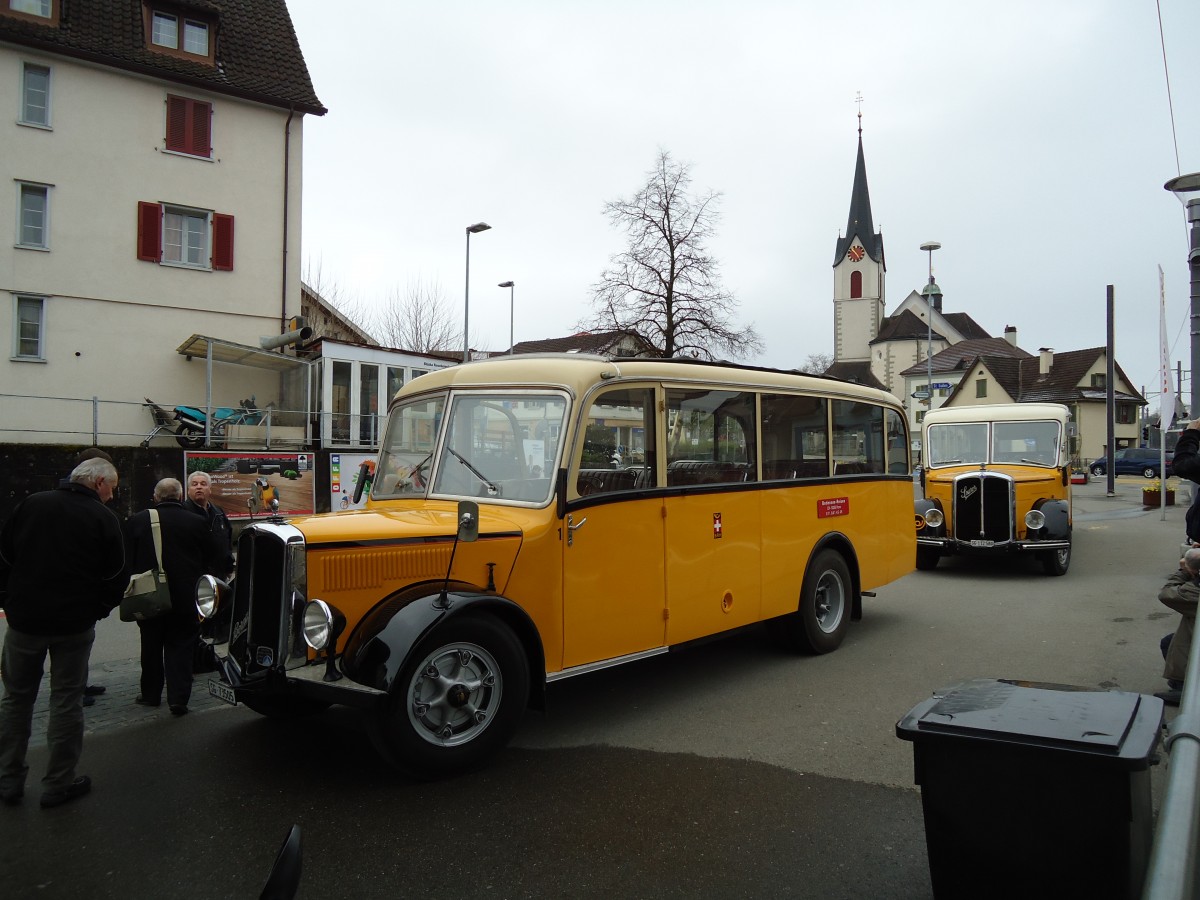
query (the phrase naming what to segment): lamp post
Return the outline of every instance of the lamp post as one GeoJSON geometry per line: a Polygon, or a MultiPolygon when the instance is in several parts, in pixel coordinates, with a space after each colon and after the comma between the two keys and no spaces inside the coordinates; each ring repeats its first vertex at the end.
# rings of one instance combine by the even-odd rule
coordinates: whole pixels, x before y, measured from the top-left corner
{"type": "Polygon", "coordinates": [[[498,284],[499,288],[510,288],[510,346],[509,353],[512,354],[514,345],[514,297],[515,281],[509,280],[498,284]]]}
{"type": "Polygon", "coordinates": [[[469,361],[469,266],[470,236],[488,230],[492,227],[483,221],[466,227],[466,279],[464,306],[464,339],[463,362],[469,361]]]}
{"type": "MultiPolygon", "coordinates": [[[[1191,419],[1200,418],[1200,197],[1194,197],[1186,201],[1187,220],[1190,224],[1188,263],[1190,272],[1190,304],[1191,334],[1190,361],[1192,374],[1190,400],[1188,414],[1191,419]]],[[[1175,177],[1164,184],[1165,189],[1179,195],[1200,191],[1200,172],[1175,177]]]]}
{"type": "Polygon", "coordinates": [[[927,300],[927,379],[928,405],[929,411],[933,410],[933,395],[932,340],[932,317],[934,297],[940,298],[942,293],[935,281],[932,272],[932,252],[941,248],[941,243],[934,241],[929,241],[920,245],[920,249],[929,253],[929,281],[920,293],[927,300]]]}

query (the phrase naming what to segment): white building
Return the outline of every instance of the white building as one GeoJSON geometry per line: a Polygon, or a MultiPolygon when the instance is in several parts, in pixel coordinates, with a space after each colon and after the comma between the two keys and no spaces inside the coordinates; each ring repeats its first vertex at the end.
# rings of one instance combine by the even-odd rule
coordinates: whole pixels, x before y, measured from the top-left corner
{"type": "Polygon", "coordinates": [[[0,191],[0,227],[12,228],[13,239],[0,241],[0,294],[12,311],[0,319],[0,340],[9,351],[1,361],[0,443],[68,443],[137,444],[152,424],[141,402],[146,395],[168,407],[179,403],[233,406],[250,393],[283,409],[303,407],[303,377],[287,379],[288,365],[206,365],[194,335],[257,348],[260,337],[280,334],[300,311],[301,184],[305,116],[325,114],[313,88],[283,0],[258,0],[254,3],[159,3],[136,0],[4,0],[0,22],[0,107],[12,112],[0,126],[9,188],[0,191]]]}

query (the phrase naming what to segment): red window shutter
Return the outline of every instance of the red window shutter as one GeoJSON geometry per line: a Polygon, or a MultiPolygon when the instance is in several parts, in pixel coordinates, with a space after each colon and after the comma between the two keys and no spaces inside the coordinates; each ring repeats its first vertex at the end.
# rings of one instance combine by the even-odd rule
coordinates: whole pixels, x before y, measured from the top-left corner
{"type": "Polygon", "coordinates": [[[168,96],[167,101],[167,121],[165,145],[167,150],[179,152],[188,152],[188,133],[187,122],[189,101],[184,98],[168,96]]]}
{"type": "Polygon", "coordinates": [[[226,214],[213,213],[213,236],[211,265],[214,270],[232,271],[234,267],[234,217],[226,214]]]}
{"type": "Polygon", "coordinates": [[[190,148],[189,152],[199,156],[207,157],[211,155],[210,136],[211,104],[197,101],[190,101],[191,107],[191,119],[190,148]]]}
{"type": "Polygon", "coordinates": [[[137,259],[158,263],[161,257],[161,232],[162,208],[160,204],[147,202],[138,202],[138,211],[137,259]]]}

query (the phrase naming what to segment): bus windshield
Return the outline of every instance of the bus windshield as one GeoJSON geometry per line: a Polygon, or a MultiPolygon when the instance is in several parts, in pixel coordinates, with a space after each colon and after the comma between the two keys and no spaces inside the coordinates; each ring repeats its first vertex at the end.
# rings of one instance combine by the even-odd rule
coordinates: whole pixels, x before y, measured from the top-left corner
{"type": "Polygon", "coordinates": [[[549,500],[558,441],[567,405],[565,397],[559,394],[464,392],[449,396],[443,394],[398,406],[391,412],[372,497],[381,498],[444,495],[543,503],[549,500]]]}

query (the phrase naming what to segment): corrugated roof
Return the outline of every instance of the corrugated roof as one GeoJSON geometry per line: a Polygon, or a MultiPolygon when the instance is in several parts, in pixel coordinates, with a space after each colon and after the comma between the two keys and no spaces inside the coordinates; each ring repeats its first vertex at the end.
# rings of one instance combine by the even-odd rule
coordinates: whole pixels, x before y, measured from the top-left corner
{"type": "Polygon", "coordinates": [[[194,9],[206,20],[215,20],[215,65],[148,49],[140,0],[80,0],[63,3],[58,25],[46,25],[0,14],[0,40],[256,101],[309,114],[323,115],[326,111],[316,95],[284,0],[173,0],[163,8],[194,9]]]}

